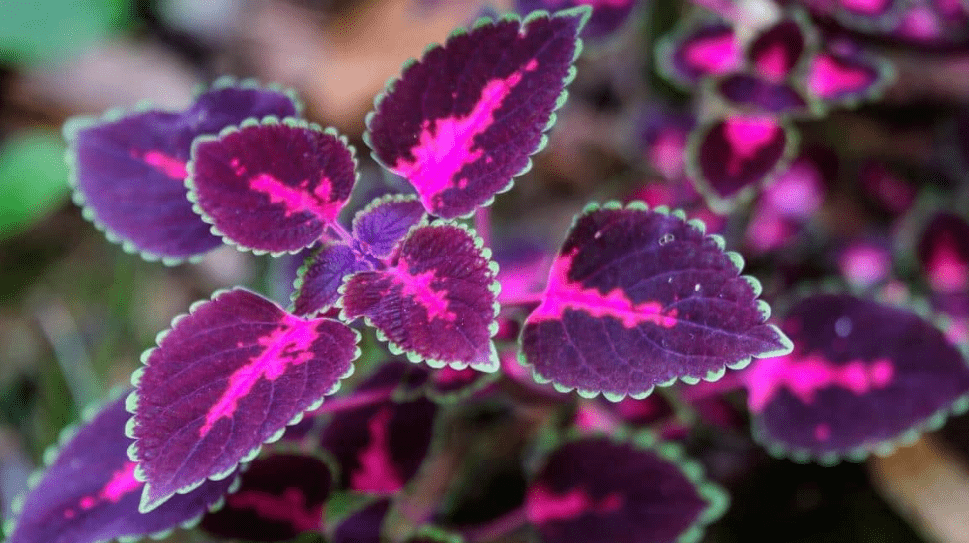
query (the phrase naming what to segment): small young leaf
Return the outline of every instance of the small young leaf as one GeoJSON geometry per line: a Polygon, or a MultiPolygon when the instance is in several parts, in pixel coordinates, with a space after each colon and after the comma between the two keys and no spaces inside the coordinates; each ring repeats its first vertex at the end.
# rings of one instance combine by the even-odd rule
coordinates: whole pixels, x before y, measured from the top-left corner
{"type": "Polygon", "coordinates": [[[818,53],[810,60],[805,77],[805,87],[808,93],[828,107],[837,106],[854,106],[879,96],[894,80],[894,71],[892,66],[885,58],[862,52],[854,45],[836,44],[846,46],[829,48],[818,53]]]}
{"type": "Polygon", "coordinates": [[[562,11],[552,16],[538,11],[521,21],[515,18],[483,22],[469,31],[454,32],[444,46],[430,48],[419,61],[407,64],[400,78],[389,83],[386,93],[376,100],[376,111],[368,115],[365,138],[375,158],[393,172],[407,178],[416,189],[425,208],[432,214],[448,219],[466,215],[491,201],[495,194],[509,189],[513,178],[530,168],[529,156],[545,146],[545,132],[554,121],[553,112],[564,103],[565,87],[574,76],[573,62],[581,47],[578,36],[588,16],[588,9],[562,11]]]}
{"type": "Polygon", "coordinates": [[[298,423],[304,411],[318,407],[325,395],[336,391],[340,380],[352,371],[352,362],[359,354],[356,343],[360,334],[331,319],[302,319],[289,314],[262,297],[241,288],[217,294],[212,300],[196,304],[188,315],[175,321],[172,329],[160,339],[158,347],[145,358],[145,365],[133,378],[139,388],[130,398],[130,410],[135,413],[128,430],[137,441],[131,452],[139,463],[138,477],[146,481],[141,509],[149,512],[177,492],[182,493],[209,479],[219,479],[233,470],[238,463],[251,459],[265,442],[277,439],[288,424],[298,423]]]}
{"type": "Polygon", "coordinates": [[[324,131],[317,126],[293,118],[280,120],[272,118],[261,121],[246,121],[241,126],[223,131],[218,137],[197,138],[192,147],[192,160],[189,166],[189,199],[195,202],[197,211],[230,242],[246,249],[277,254],[300,251],[318,241],[327,227],[335,221],[351,194],[356,178],[356,164],[353,148],[331,128],[324,131]]]}
{"type": "Polygon", "coordinates": [[[760,76],[770,81],[778,83],[785,81],[801,60],[808,47],[808,38],[804,27],[808,25],[794,19],[783,19],[760,34],[748,48],[747,55],[749,63],[760,76]]]}
{"type": "Polygon", "coordinates": [[[315,457],[292,453],[280,453],[257,459],[251,463],[242,475],[239,490],[227,496],[226,503],[222,509],[207,515],[202,519],[201,525],[206,531],[225,538],[235,538],[253,541],[284,541],[292,539],[306,531],[322,531],[323,509],[331,491],[333,475],[327,463],[315,457]]]}
{"type": "Polygon", "coordinates": [[[311,257],[298,273],[297,286],[294,296],[294,313],[298,315],[314,315],[322,313],[334,305],[340,296],[338,291],[342,284],[345,276],[361,271],[373,269],[369,263],[360,259],[350,246],[339,244],[330,244],[323,247],[311,257]]]}
{"type": "Polygon", "coordinates": [[[749,391],[748,404],[754,416],[755,436],[774,453],[801,460],[814,459],[827,463],[846,456],[859,459],[874,451],[890,450],[892,442],[914,440],[919,430],[940,425],[950,410],[963,410],[969,403],[969,370],[961,354],[937,328],[912,312],[843,294],[818,294],[802,300],[791,309],[783,323],[783,329],[794,341],[796,348],[790,355],[758,361],[742,375],[749,391]]]}
{"type": "Polygon", "coordinates": [[[592,41],[603,41],[615,35],[617,31],[623,28],[633,11],[640,2],[639,0],[516,0],[515,4],[516,10],[519,14],[525,15],[536,10],[558,11],[583,6],[591,6],[593,10],[588,22],[581,32],[581,38],[592,41]]]}
{"type": "Polygon", "coordinates": [[[159,533],[196,520],[223,497],[235,480],[235,476],[208,482],[188,494],[176,496],[153,511],[143,514],[138,511],[143,483],[134,478],[136,464],[128,459],[127,451],[132,441],[125,436],[125,426],[130,416],[125,409],[125,401],[123,397],[106,405],[92,418],[86,422],[63,444],[37,484],[28,492],[7,543],[91,543],[123,538],[134,538],[159,533]]]}
{"type": "Polygon", "coordinates": [[[299,115],[301,107],[289,93],[255,87],[249,83],[236,83],[225,80],[218,82],[208,91],[199,95],[193,105],[183,112],[144,110],[130,113],[110,112],[100,119],[76,118],[66,123],[64,131],[70,147],[68,158],[72,171],[76,202],[84,207],[85,216],[106,233],[110,241],[120,242],[127,251],[140,253],[147,259],[176,263],[202,254],[222,244],[191,207],[184,182],[193,139],[200,135],[216,134],[225,127],[239,123],[250,117],[299,115]]]}
{"type": "Polygon", "coordinates": [[[774,82],[749,74],[731,74],[718,81],[716,85],[717,92],[729,101],[750,111],[778,115],[791,115],[803,113],[809,109],[809,104],[794,87],[783,82],[774,82]]]}
{"type": "Polygon", "coordinates": [[[352,227],[352,234],[364,252],[378,258],[385,258],[390,256],[397,244],[408,232],[413,227],[425,219],[426,215],[420,201],[416,196],[402,195],[388,195],[374,200],[354,216],[352,227]]]}
{"type": "Polygon", "coordinates": [[[705,525],[717,519],[726,508],[727,497],[720,488],[704,480],[700,465],[680,459],[679,449],[669,445],[661,445],[654,450],[637,443],[616,442],[605,437],[584,437],[569,441],[552,452],[532,481],[526,496],[526,513],[531,523],[535,525],[543,543],[611,543],[621,541],[627,543],[674,543],[683,539],[699,538],[705,525]]]}
{"type": "MultiPolygon", "coordinates": [[[[323,431],[320,444],[336,458],[340,467],[339,489],[373,493],[390,494],[400,491],[417,472],[423,462],[431,443],[438,406],[424,398],[397,403],[388,396],[387,401],[337,413],[323,431]]],[[[359,386],[351,395],[360,395],[398,385],[414,365],[405,361],[389,361],[382,364],[376,373],[359,386]]]]}
{"type": "Polygon", "coordinates": [[[717,380],[726,369],[745,366],[752,357],[776,356],[790,351],[790,341],[773,325],[763,324],[770,312],[765,303],[757,300],[761,287],[753,278],[738,276],[743,262],[737,254],[724,252],[722,237],[705,235],[701,225],[686,221],[681,214],[647,210],[641,203],[622,209],[617,206],[593,207],[578,216],[553,266],[541,305],[527,318],[522,334],[522,354],[539,379],[552,381],[560,390],[578,389],[581,395],[591,396],[603,392],[609,400],[649,395],[655,385],[667,385],[681,377],[684,381],[717,380]]]}
{"type": "Polygon", "coordinates": [[[736,201],[752,196],[757,187],[767,184],[775,173],[781,170],[796,149],[796,137],[792,129],[780,121],[768,116],[733,115],[698,128],[692,136],[688,152],[688,166],[699,191],[703,193],[712,208],[721,211],[729,210],[736,201]]]}
{"type": "Polygon", "coordinates": [[[673,83],[687,90],[693,90],[704,77],[723,75],[736,71],[742,64],[742,46],[731,25],[723,21],[703,18],[685,20],[679,27],[660,41],[655,50],[657,65],[664,76],[673,83]]]}
{"type": "Polygon", "coordinates": [[[490,258],[490,252],[473,233],[455,224],[438,223],[413,229],[399,246],[395,267],[384,270],[358,272],[349,278],[343,288],[343,316],[348,320],[363,316],[390,344],[391,350],[398,354],[404,352],[415,361],[423,360],[435,368],[448,364],[458,369],[469,366],[485,371],[497,370],[497,357],[491,337],[497,332],[497,266],[490,258]]]}

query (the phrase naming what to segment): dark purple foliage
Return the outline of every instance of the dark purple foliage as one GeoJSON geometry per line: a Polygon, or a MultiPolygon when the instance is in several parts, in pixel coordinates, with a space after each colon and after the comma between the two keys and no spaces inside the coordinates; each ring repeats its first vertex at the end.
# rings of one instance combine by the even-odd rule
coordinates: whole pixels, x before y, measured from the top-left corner
{"type": "Polygon", "coordinates": [[[515,5],[517,12],[524,16],[536,10],[544,10],[552,12],[583,6],[590,6],[593,10],[588,22],[581,32],[581,38],[593,41],[604,41],[615,35],[617,31],[621,30],[641,0],[516,0],[515,5]]]}
{"type": "Polygon", "coordinates": [[[330,225],[335,222],[344,204],[348,201],[356,179],[356,162],[353,148],[332,129],[325,130],[297,119],[265,119],[261,121],[248,121],[215,137],[196,140],[191,151],[189,199],[195,202],[196,210],[230,243],[246,249],[277,254],[300,251],[318,241],[330,225]]]}
{"type": "Polygon", "coordinates": [[[434,368],[449,364],[459,369],[469,365],[483,371],[496,371],[498,358],[491,338],[497,331],[497,266],[490,259],[490,251],[481,247],[482,243],[473,233],[455,224],[437,223],[413,229],[400,244],[394,267],[382,270],[359,272],[350,277],[343,287],[342,316],[350,320],[363,316],[389,343],[393,354],[405,353],[414,361],[423,360],[434,368]]]}
{"type": "Polygon", "coordinates": [[[385,540],[381,537],[385,519],[390,509],[391,502],[389,498],[378,499],[354,512],[341,521],[332,532],[330,539],[333,543],[381,543],[385,540]]]}
{"type": "Polygon", "coordinates": [[[794,342],[795,350],[786,356],[758,361],[743,375],[749,391],[748,404],[754,416],[755,434],[773,452],[799,460],[817,459],[823,462],[833,462],[842,457],[863,458],[870,453],[891,451],[894,442],[914,440],[919,430],[940,425],[950,410],[964,410],[969,404],[969,370],[960,351],[933,325],[910,311],[842,294],[818,294],[801,300],[787,313],[782,328],[794,342]]]}
{"type": "Polygon", "coordinates": [[[341,296],[338,291],[345,277],[356,272],[372,269],[371,265],[348,246],[336,243],[326,245],[313,254],[299,271],[297,277],[297,287],[293,296],[294,313],[298,315],[314,315],[322,313],[333,306],[341,296]]]}
{"type": "Polygon", "coordinates": [[[926,279],[932,289],[941,293],[965,293],[969,287],[969,225],[964,218],[953,213],[937,213],[925,226],[918,243],[916,253],[926,279]]]}
{"type": "Polygon", "coordinates": [[[624,208],[611,205],[587,208],[576,220],[554,264],[542,303],[528,318],[522,333],[522,352],[525,362],[533,366],[537,379],[549,380],[561,390],[578,389],[580,394],[593,396],[601,392],[614,401],[626,396],[645,397],[657,385],[670,385],[679,378],[689,382],[718,379],[727,368],[744,367],[752,357],[776,356],[791,351],[790,341],[773,325],[765,324],[770,308],[757,298],[761,289],[756,280],[738,275],[743,263],[737,254],[724,252],[722,237],[705,235],[702,225],[686,221],[682,214],[648,210],[640,203],[624,208]]]}
{"type": "Polygon", "coordinates": [[[144,484],[135,478],[135,463],[128,459],[127,451],[132,442],[123,432],[130,415],[125,409],[125,398],[121,397],[104,406],[89,420],[85,421],[61,447],[41,478],[26,495],[12,532],[8,534],[7,543],[94,543],[122,537],[136,538],[167,531],[198,518],[221,499],[236,479],[234,471],[219,481],[209,481],[187,494],[175,496],[147,514],[139,513],[139,502],[144,484]]]}
{"type": "Polygon", "coordinates": [[[199,95],[191,106],[184,111],[140,110],[128,113],[117,111],[108,113],[101,119],[75,118],[65,126],[65,134],[71,149],[69,157],[75,189],[75,201],[84,207],[85,216],[106,232],[109,239],[122,244],[127,251],[139,253],[147,259],[176,263],[202,254],[222,244],[220,240],[209,232],[209,227],[193,210],[186,198],[185,176],[193,140],[199,135],[213,135],[248,118],[275,115],[281,117],[299,115],[302,107],[288,92],[258,87],[251,83],[226,79],[219,81],[209,90],[199,95]]]}
{"type": "Polygon", "coordinates": [[[413,227],[425,220],[426,215],[419,199],[415,196],[394,194],[381,197],[373,201],[355,215],[352,227],[352,234],[363,253],[379,258],[385,258],[391,255],[397,245],[413,227]]]}
{"type": "Polygon", "coordinates": [[[711,18],[684,19],[677,29],[662,39],[655,49],[657,64],[665,77],[686,90],[692,90],[703,79],[709,76],[719,76],[734,72],[741,66],[743,52],[741,44],[734,32],[732,26],[720,20],[711,18]]]}
{"type": "Polygon", "coordinates": [[[408,179],[417,191],[428,213],[446,218],[462,217],[491,202],[495,194],[509,189],[513,178],[531,168],[529,156],[546,145],[544,133],[554,121],[553,112],[561,103],[565,87],[575,75],[572,64],[581,47],[577,37],[589,15],[587,8],[560,12],[555,15],[534,14],[522,21],[507,18],[475,26],[469,31],[455,32],[444,45],[429,49],[419,61],[407,64],[400,78],[392,81],[377,102],[376,111],[368,115],[365,138],[375,158],[391,171],[408,179]],[[476,77],[463,77],[472,72],[476,77]]]}
{"type": "Polygon", "coordinates": [[[129,410],[135,413],[127,432],[137,440],[131,454],[139,463],[137,475],[146,482],[141,510],[150,511],[174,494],[194,488],[208,478],[221,479],[233,471],[238,463],[253,458],[263,443],[280,438],[286,426],[299,421],[304,411],[318,407],[325,395],[335,391],[340,380],[352,371],[352,361],[360,354],[356,344],[359,334],[338,321],[327,319],[303,319],[287,313],[273,303],[249,291],[239,289],[217,293],[213,299],[196,304],[188,315],[175,320],[172,329],[159,340],[158,347],[145,358],[145,365],[133,378],[139,389],[129,397],[129,410]]]}
{"type": "Polygon", "coordinates": [[[320,458],[292,453],[279,453],[256,459],[250,464],[241,476],[241,483],[238,490],[228,495],[223,508],[204,517],[201,526],[210,533],[227,538],[236,538],[254,541],[287,541],[306,531],[322,531],[323,509],[331,490],[333,475],[329,466],[320,458]]]}
{"type": "Polygon", "coordinates": [[[570,543],[578,540],[587,543],[674,543],[691,530],[697,531],[720,516],[726,508],[726,497],[718,487],[703,480],[700,465],[680,462],[678,450],[667,444],[655,449],[647,448],[651,439],[641,436],[633,442],[625,442],[603,437],[585,437],[566,442],[551,453],[531,482],[526,498],[526,510],[529,521],[535,525],[543,543],[570,543]]]}

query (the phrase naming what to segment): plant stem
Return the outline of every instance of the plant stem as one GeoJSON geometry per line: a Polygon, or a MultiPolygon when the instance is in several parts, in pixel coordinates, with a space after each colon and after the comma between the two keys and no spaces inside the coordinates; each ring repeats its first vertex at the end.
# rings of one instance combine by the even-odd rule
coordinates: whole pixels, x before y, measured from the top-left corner
{"type": "Polygon", "coordinates": [[[353,245],[354,238],[339,222],[335,221],[329,223],[328,233],[335,234],[338,240],[349,246],[353,245]]]}
{"type": "Polygon", "coordinates": [[[496,540],[513,532],[523,527],[529,523],[526,507],[523,505],[483,525],[479,525],[465,533],[465,540],[469,543],[479,543],[496,540]]]}
{"type": "Polygon", "coordinates": [[[503,308],[513,306],[521,306],[536,305],[540,304],[543,298],[544,294],[543,292],[534,292],[530,293],[516,293],[500,299],[500,302],[503,308]]]}

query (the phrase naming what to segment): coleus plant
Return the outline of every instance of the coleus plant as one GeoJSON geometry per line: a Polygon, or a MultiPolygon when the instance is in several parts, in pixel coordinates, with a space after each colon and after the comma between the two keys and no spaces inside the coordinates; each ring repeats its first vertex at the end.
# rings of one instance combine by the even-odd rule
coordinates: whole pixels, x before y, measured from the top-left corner
{"type": "MultiPolygon", "coordinates": [[[[726,509],[727,497],[680,448],[630,426],[668,421],[673,408],[649,395],[658,387],[719,381],[747,389],[755,437],[777,456],[828,463],[885,451],[969,405],[969,369],[954,341],[921,314],[849,293],[810,292],[791,304],[775,327],[757,279],[741,274],[745,261],[700,221],[663,205],[595,203],[578,212],[555,256],[526,250],[499,269],[491,249],[487,205],[532,166],[530,156],[544,148],[582,49],[582,36],[604,40],[632,14],[635,2],[544,2],[553,9],[579,3],[605,6],[591,27],[589,7],[481,20],[410,62],[375,101],[364,138],[376,163],[407,180],[413,192],[379,195],[344,221],[358,178],[357,154],[345,136],[307,121],[293,92],[246,81],[220,79],[181,112],[143,108],[70,121],[66,127],[76,200],[92,223],[126,250],[171,265],[195,260],[224,243],[252,253],[302,260],[288,307],[243,287],[217,292],[173,321],[132,377],[133,390],[118,392],[61,439],[7,527],[10,543],[84,543],[161,534],[198,523],[213,536],[273,541],[318,531],[334,541],[484,541],[495,535],[489,527],[440,526],[434,510],[415,512],[407,494],[433,450],[442,406],[493,393],[500,374],[552,399],[568,392],[613,403],[585,402],[565,428],[552,425],[536,435],[524,499],[499,525],[529,529],[542,541],[693,541],[726,509]],[[371,373],[346,394],[335,395],[358,363],[364,326],[388,347],[371,373]]],[[[728,210],[777,179],[758,210],[788,230],[800,229],[822,199],[824,171],[807,153],[797,159],[792,120],[858,101],[887,83],[883,62],[819,39],[806,15],[794,12],[742,44],[730,20],[703,18],[688,21],[658,48],[670,80],[716,93],[731,107],[719,118],[679,123],[680,139],[664,139],[664,124],[652,128],[649,144],[677,146],[678,167],[661,168],[670,175],[687,176],[714,210],[728,210]],[[812,196],[793,207],[789,194],[812,196]]],[[[934,282],[965,286],[968,248],[927,246],[924,259],[934,282]]],[[[787,242],[787,233],[757,244],[764,252],[787,242]]],[[[932,226],[957,232],[969,226],[956,220],[932,226]]]]}

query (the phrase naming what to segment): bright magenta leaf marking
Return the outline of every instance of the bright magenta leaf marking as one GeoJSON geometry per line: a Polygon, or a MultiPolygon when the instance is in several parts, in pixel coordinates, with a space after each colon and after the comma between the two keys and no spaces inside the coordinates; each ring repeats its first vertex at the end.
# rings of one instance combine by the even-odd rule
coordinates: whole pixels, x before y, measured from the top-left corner
{"type": "Polygon", "coordinates": [[[268,195],[271,203],[282,203],[286,207],[285,215],[288,217],[296,213],[310,212],[325,222],[330,222],[335,219],[341,207],[340,203],[329,202],[331,184],[328,177],[322,177],[315,188],[310,192],[309,187],[309,179],[302,180],[297,187],[291,187],[271,175],[263,173],[256,176],[250,181],[253,189],[268,195]]]}
{"type": "Polygon", "coordinates": [[[308,509],[306,496],[299,488],[289,487],[280,495],[258,490],[244,490],[228,496],[227,501],[230,506],[236,509],[247,509],[255,511],[258,516],[264,519],[287,522],[297,531],[303,531],[318,530],[321,526],[323,514],[323,503],[308,509]]]}
{"type": "Polygon", "coordinates": [[[574,488],[565,494],[560,495],[540,485],[536,485],[529,491],[526,506],[526,513],[529,520],[537,525],[553,521],[572,520],[586,514],[596,514],[601,515],[616,512],[622,507],[623,501],[622,495],[617,492],[611,493],[596,501],[581,487],[574,488]]]}
{"type": "Polygon", "coordinates": [[[391,408],[385,407],[376,413],[368,422],[369,441],[367,446],[359,456],[360,468],[351,474],[351,486],[356,490],[372,492],[389,493],[395,492],[403,487],[404,483],[398,474],[390,457],[389,429],[392,416],[391,408]]]}
{"type": "Polygon", "coordinates": [[[446,366],[436,371],[433,378],[436,383],[443,385],[456,385],[466,383],[470,383],[474,381],[478,373],[474,370],[470,369],[457,370],[449,366],[446,366]]]}
{"type": "Polygon", "coordinates": [[[132,154],[156,170],[173,179],[181,181],[187,177],[186,163],[162,152],[153,150],[140,153],[133,149],[132,154]]]}
{"type": "Polygon", "coordinates": [[[200,437],[207,435],[217,421],[223,418],[230,418],[234,415],[239,400],[247,395],[260,379],[274,380],[281,376],[289,367],[301,365],[314,357],[309,348],[317,337],[313,322],[304,320],[287,314],[281,328],[276,329],[271,335],[259,339],[258,344],[265,347],[264,351],[244,366],[235,370],[229,378],[228,385],[218,401],[207,412],[205,422],[200,429],[200,437]]]}
{"type": "Polygon", "coordinates": [[[732,32],[728,32],[727,34],[700,38],[686,45],[685,56],[687,62],[705,73],[718,75],[733,71],[739,62],[740,50],[732,32]]]}
{"type": "Polygon", "coordinates": [[[874,15],[886,11],[891,0],[842,0],[842,5],[849,10],[869,15],[874,15]]]}
{"type": "Polygon", "coordinates": [[[859,395],[888,386],[894,377],[894,366],[890,360],[885,358],[870,362],[854,360],[842,365],[834,365],[818,354],[812,354],[805,357],[792,354],[780,357],[759,360],[743,375],[749,391],[748,403],[752,411],[762,411],[782,388],[787,388],[804,404],[811,404],[817,391],[831,387],[841,387],[859,395]]]}
{"type": "Polygon", "coordinates": [[[869,84],[869,76],[863,71],[857,68],[843,66],[828,55],[821,54],[815,58],[808,75],[808,88],[813,94],[822,98],[831,98],[842,92],[855,92],[863,89],[869,84]]]}
{"type": "Polygon", "coordinates": [[[951,232],[943,232],[938,235],[926,266],[929,282],[935,290],[946,292],[953,292],[964,291],[969,285],[969,265],[956,248],[956,242],[951,232]]]}
{"type": "Polygon", "coordinates": [[[396,280],[402,287],[402,295],[412,297],[423,307],[427,310],[428,318],[435,318],[444,320],[448,322],[454,322],[457,318],[456,314],[448,310],[448,302],[445,296],[447,290],[439,291],[434,289],[431,285],[436,277],[432,269],[416,275],[409,271],[407,262],[401,258],[395,271],[391,271],[396,280]]]}
{"type": "Polygon", "coordinates": [[[766,51],[757,61],[758,68],[763,75],[772,81],[777,82],[782,81],[787,75],[788,69],[787,50],[780,44],[775,44],[766,51]]]}
{"type": "MultiPolygon", "coordinates": [[[[474,145],[474,138],[485,131],[494,121],[494,115],[506,98],[523,77],[523,70],[518,70],[507,77],[492,80],[483,87],[479,100],[471,112],[461,117],[447,117],[423,121],[418,144],[412,148],[413,162],[402,157],[390,170],[405,177],[418,189],[426,208],[432,208],[432,197],[452,186],[463,187],[467,185],[468,179],[454,180],[455,176],[464,166],[475,162],[484,154],[484,150],[474,145]]],[[[526,72],[533,71],[538,67],[537,60],[533,59],[522,69],[526,72]]]]}
{"type": "Polygon", "coordinates": [[[724,135],[734,152],[730,157],[727,166],[727,172],[734,176],[739,174],[743,161],[748,160],[756,153],[771,142],[781,129],[771,118],[743,117],[732,117],[724,121],[724,135]]]}
{"type": "Polygon", "coordinates": [[[596,317],[603,317],[607,316],[619,319],[625,328],[633,328],[642,323],[650,323],[666,328],[671,328],[677,324],[677,313],[675,309],[667,312],[663,312],[663,307],[659,302],[649,301],[634,305],[618,287],[604,295],[594,288],[586,289],[577,284],[569,283],[568,272],[571,267],[574,255],[561,256],[553,263],[548,286],[542,302],[539,306],[528,318],[529,322],[536,322],[561,319],[566,309],[578,310],[596,317]]]}
{"type": "MultiPolygon", "coordinates": [[[[136,463],[127,461],[122,468],[114,472],[111,478],[101,491],[95,496],[84,496],[78,502],[81,510],[90,510],[102,502],[117,503],[126,495],[142,488],[143,483],[134,478],[136,463]]],[[[66,509],[63,514],[64,518],[69,519],[76,517],[76,510],[66,509]]]]}

